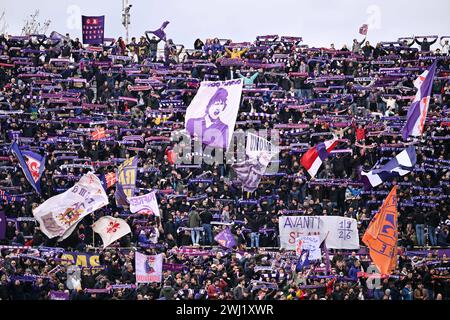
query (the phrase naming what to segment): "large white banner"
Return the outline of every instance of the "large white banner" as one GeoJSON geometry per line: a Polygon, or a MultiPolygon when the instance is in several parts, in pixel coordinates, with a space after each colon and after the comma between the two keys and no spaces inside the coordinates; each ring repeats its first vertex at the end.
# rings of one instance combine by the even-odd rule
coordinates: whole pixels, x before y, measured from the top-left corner
{"type": "Polygon", "coordinates": [[[161,282],[162,274],[163,258],[163,254],[153,255],[147,255],[136,252],[135,257],[136,283],[142,283],[161,282]]]}
{"type": "Polygon", "coordinates": [[[33,210],[33,215],[39,223],[41,231],[48,237],[53,238],[59,236],[61,241],[66,238],[72,233],[79,221],[92,212],[108,204],[108,198],[98,177],[92,173],[88,173],[83,176],[75,185],[65,192],[50,198],[33,210]]]}
{"type": "Polygon", "coordinates": [[[226,150],[230,144],[234,129],[242,92],[243,83],[242,79],[236,79],[227,81],[216,81],[212,82],[208,81],[201,82],[200,86],[195,96],[186,111],[185,122],[185,127],[191,136],[196,136],[206,145],[213,147],[222,148],[226,150]]]}
{"type": "Polygon", "coordinates": [[[130,210],[132,213],[147,214],[151,215],[160,216],[160,213],[156,196],[156,191],[151,192],[142,196],[131,197],[127,198],[130,204],[130,210]]]}
{"type": "Polygon", "coordinates": [[[280,216],[279,221],[280,247],[289,250],[296,250],[296,239],[303,236],[318,235],[321,243],[325,238],[327,248],[338,249],[359,249],[359,238],[357,226],[357,222],[355,219],[336,216],[280,216]]]}

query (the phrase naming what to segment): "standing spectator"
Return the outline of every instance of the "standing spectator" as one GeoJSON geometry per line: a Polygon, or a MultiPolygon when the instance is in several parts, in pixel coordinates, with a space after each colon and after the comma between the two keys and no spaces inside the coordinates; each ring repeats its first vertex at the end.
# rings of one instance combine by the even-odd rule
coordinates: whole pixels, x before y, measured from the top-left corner
{"type": "Polygon", "coordinates": [[[416,43],[421,46],[421,51],[425,51],[426,52],[430,51],[431,44],[432,45],[438,40],[437,36],[433,41],[429,42],[428,41],[426,37],[424,37],[422,42],[418,40],[420,38],[416,37],[415,40],[416,43]]]}
{"type": "Polygon", "coordinates": [[[366,38],[365,38],[360,42],[359,43],[357,39],[353,39],[352,50],[353,53],[359,53],[359,52],[361,49],[362,44],[365,42],[366,38]]]}
{"type": "Polygon", "coordinates": [[[149,44],[149,53],[150,51],[149,57],[152,62],[155,62],[157,57],[157,55],[158,45],[161,40],[160,38],[159,41],[156,37],[156,36],[149,37],[147,32],[146,31],[145,35],[149,44]]]}
{"type": "Polygon", "coordinates": [[[430,210],[426,217],[426,224],[428,232],[428,236],[430,243],[431,246],[437,246],[438,241],[437,240],[437,228],[439,225],[440,221],[439,216],[439,212],[436,210],[430,210]]]}
{"type": "MultiPolygon", "coordinates": [[[[189,228],[198,228],[201,226],[201,222],[202,222],[199,214],[195,206],[192,206],[191,210],[189,214],[189,228]]],[[[192,244],[197,246],[198,244],[199,246],[200,235],[200,231],[198,230],[191,230],[191,236],[192,244]]]]}
{"type": "Polygon", "coordinates": [[[201,217],[202,222],[202,226],[204,230],[204,244],[207,245],[211,245],[212,243],[212,231],[211,222],[213,218],[211,213],[210,210],[206,210],[202,212],[201,217]]]}

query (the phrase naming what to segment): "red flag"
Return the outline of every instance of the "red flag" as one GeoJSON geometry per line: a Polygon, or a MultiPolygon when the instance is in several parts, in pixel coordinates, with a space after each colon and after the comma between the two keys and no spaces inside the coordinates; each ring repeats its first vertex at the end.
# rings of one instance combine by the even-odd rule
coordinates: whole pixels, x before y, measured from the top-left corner
{"type": "Polygon", "coordinates": [[[364,24],[360,27],[359,32],[362,35],[367,35],[368,27],[368,25],[366,24],[364,24]]]}
{"type": "Polygon", "coordinates": [[[107,174],[106,173],[105,177],[107,188],[107,189],[114,185],[117,181],[117,177],[115,172],[111,172],[107,174]]]}
{"type": "Polygon", "coordinates": [[[374,217],[368,227],[364,235],[362,240],[368,247],[370,251],[370,257],[382,274],[390,275],[393,271],[397,263],[397,253],[398,231],[397,222],[398,218],[397,203],[397,186],[394,186],[382,205],[380,209],[374,217]]]}
{"type": "Polygon", "coordinates": [[[171,149],[169,150],[167,150],[166,153],[167,158],[170,164],[175,164],[177,157],[176,153],[171,149]]]}
{"type": "Polygon", "coordinates": [[[105,128],[101,127],[102,128],[96,128],[91,134],[92,139],[95,140],[100,140],[105,138],[106,137],[106,133],[105,128]]]}

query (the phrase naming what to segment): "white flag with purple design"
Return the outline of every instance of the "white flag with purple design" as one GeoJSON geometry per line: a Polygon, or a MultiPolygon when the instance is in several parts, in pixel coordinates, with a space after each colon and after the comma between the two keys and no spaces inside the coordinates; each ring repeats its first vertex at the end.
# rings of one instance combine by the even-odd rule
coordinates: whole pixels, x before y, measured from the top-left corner
{"type": "Polygon", "coordinates": [[[368,172],[361,171],[361,176],[362,180],[366,185],[370,184],[373,188],[385,182],[405,175],[409,173],[413,170],[417,160],[417,158],[414,146],[409,146],[395,157],[390,160],[385,164],[377,169],[374,169],[368,172]]]}
{"type": "Polygon", "coordinates": [[[414,85],[417,90],[414,100],[409,109],[407,114],[407,118],[406,123],[402,131],[402,136],[405,141],[409,136],[422,136],[430,100],[433,82],[436,70],[436,60],[429,69],[425,71],[414,81],[414,85]]]}
{"type": "Polygon", "coordinates": [[[145,214],[150,215],[160,216],[160,211],[159,209],[155,191],[154,191],[142,196],[131,197],[127,198],[130,204],[130,211],[133,213],[145,214]]]}

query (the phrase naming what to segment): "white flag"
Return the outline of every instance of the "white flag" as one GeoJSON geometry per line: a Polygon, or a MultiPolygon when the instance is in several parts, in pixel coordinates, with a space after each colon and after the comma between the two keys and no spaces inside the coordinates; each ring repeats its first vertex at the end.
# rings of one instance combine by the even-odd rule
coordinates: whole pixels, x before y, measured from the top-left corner
{"type": "Polygon", "coordinates": [[[60,236],[59,240],[63,240],[69,236],[73,231],[78,223],[87,215],[103,207],[108,204],[108,198],[98,177],[92,173],[88,173],[83,176],[75,185],[68,190],[49,199],[33,210],[33,215],[39,223],[41,230],[47,237],[52,238],[60,236]]]}
{"type": "Polygon", "coordinates": [[[129,197],[127,199],[130,204],[130,211],[133,213],[147,214],[151,215],[160,216],[160,213],[156,197],[156,193],[157,192],[153,191],[143,196],[129,197]]]}
{"type": "Polygon", "coordinates": [[[161,282],[162,274],[163,256],[162,254],[154,255],[147,255],[136,252],[135,255],[135,259],[136,281],[138,283],[142,283],[161,282]]]}
{"type": "Polygon", "coordinates": [[[112,243],[117,240],[129,233],[131,233],[131,228],[125,220],[119,218],[115,218],[110,216],[104,216],[99,219],[94,223],[92,227],[94,232],[98,233],[101,237],[103,242],[103,248],[105,248],[112,243]]]}

